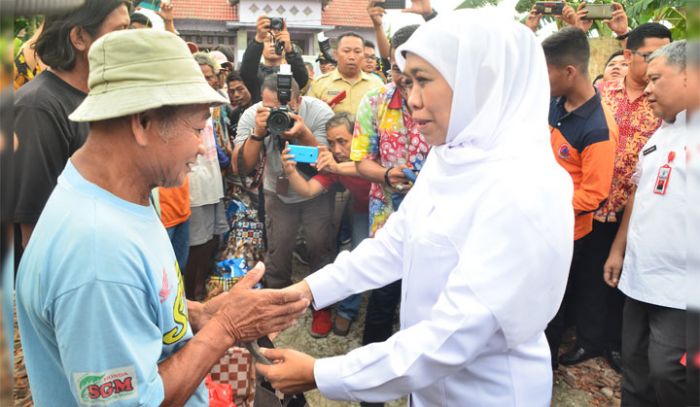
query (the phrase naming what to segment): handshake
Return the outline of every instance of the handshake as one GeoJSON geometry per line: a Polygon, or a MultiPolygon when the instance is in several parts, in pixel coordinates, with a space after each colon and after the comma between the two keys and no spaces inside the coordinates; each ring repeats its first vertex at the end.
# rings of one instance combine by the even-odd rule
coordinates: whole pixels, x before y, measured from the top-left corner
{"type": "MultiPolygon", "coordinates": [[[[252,288],[262,279],[265,268],[260,262],[229,291],[213,298],[202,305],[202,312],[192,312],[190,316],[192,325],[201,327],[205,324],[217,324],[232,344],[238,342],[249,343],[269,334],[282,331],[292,326],[305,312],[312,300],[312,294],[307,284],[303,281],[283,289],[265,289],[257,290],[252,288]],[[197,319],[193,318],[195,313],[200,315],[197,319]]],[[[315,380],[313,375],[314,359],[310,356],[291,350],[267,349],[259,349],[254,345],[246,345],[259,363],[257,367],[261,374],[267,377],[276,388],[286,393],[295,393],[315,388],[315,380]]]]}

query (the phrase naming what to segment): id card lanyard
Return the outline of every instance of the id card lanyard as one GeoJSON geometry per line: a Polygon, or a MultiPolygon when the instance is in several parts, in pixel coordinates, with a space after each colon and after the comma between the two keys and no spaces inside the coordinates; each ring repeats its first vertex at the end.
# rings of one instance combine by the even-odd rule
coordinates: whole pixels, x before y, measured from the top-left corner
{"type": "Polygon", "coordinates": [[[667,190],[668,185],[670,181],[670,177],[672,170],[671,164],[675,157],[675,151],[670,151],[668,155],[667,162],[666,164],[662,165],[659,169],[656,181],[654,185],[654,193],[660,195],[665,195],[667,190]]]}

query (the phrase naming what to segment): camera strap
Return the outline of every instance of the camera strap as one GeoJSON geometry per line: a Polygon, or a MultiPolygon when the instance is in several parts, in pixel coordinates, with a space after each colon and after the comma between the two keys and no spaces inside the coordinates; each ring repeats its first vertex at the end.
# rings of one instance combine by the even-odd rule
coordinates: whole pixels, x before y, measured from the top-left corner
{"type": "Polygon", "coordinates": [[[241,146],[238,152],[237,157],[238,174],[242,187],[253,190],[258,188],[262,183],[267,156],[266,153],[266,149],[263,140],[263,147],[261,153],[262,156],[255,167],[249,173],[243,166],[244,159],[243,157],[244,149],[248,141],[247,139],[241,146]]]}

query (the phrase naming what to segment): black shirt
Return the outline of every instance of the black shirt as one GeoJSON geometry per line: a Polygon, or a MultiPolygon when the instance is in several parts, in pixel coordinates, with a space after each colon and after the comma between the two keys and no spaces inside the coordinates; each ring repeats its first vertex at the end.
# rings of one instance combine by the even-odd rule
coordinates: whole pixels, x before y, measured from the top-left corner
{"type": "MultiPolygon", "coordinates": [[[[245,85],[251,94],[251,104],[261,101],[261,87],[265,77],[279,72],[280,66],[270,67],[259,63],[264,48],[264,44],[253,40],[248,45],[244,53],[241,64],[240,73],[242,79],[245,85]]],[[[287,53],[285,56],[286,62],[290,65],[293,77],[301,90],[306,85],[309,79],[305,64],[303,58],[298,53],[287,53]]]]}
{"type": "Polygon", "coordinates": [[[30,82],[19,89],[15,96],[14,109],[14,130],[20,143],[14,158],[14,187],[15,199],[13,220],[17,223],[28,224],[36,223],[54,187],[70,156],[83,145],[89,131],[89,124],[69,121],[68,117],[86,97],[85,93],[71,86],[49,71],[44,71],[30,82]]]}

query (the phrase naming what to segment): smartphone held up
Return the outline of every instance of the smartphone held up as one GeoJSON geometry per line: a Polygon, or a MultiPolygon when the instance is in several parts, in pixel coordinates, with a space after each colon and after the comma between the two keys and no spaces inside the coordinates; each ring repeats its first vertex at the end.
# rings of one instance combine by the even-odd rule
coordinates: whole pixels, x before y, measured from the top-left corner
{"type": "Polygon", "coordinates": [[[404,0],[387,0],[383,1],[377,1],[375,2],[375,6],[384,8],[385,9],[402,9],[406,8],[406,1],[404,0]]]}
{"type": "Polygon", "coordinates": [[[565,5],[563,1],[539,1],[535,3],[535,9],[538,14],[547,15],[562,15],[564,6],[565,5]]]}
{"type": "Polygon", "coordinates": [[[583,10],[587,11],[586,15],[582,17],[585,20],[606,20],[611,19],[614,11],[614,6],[611,4],[586,4],[583,10]]]}

